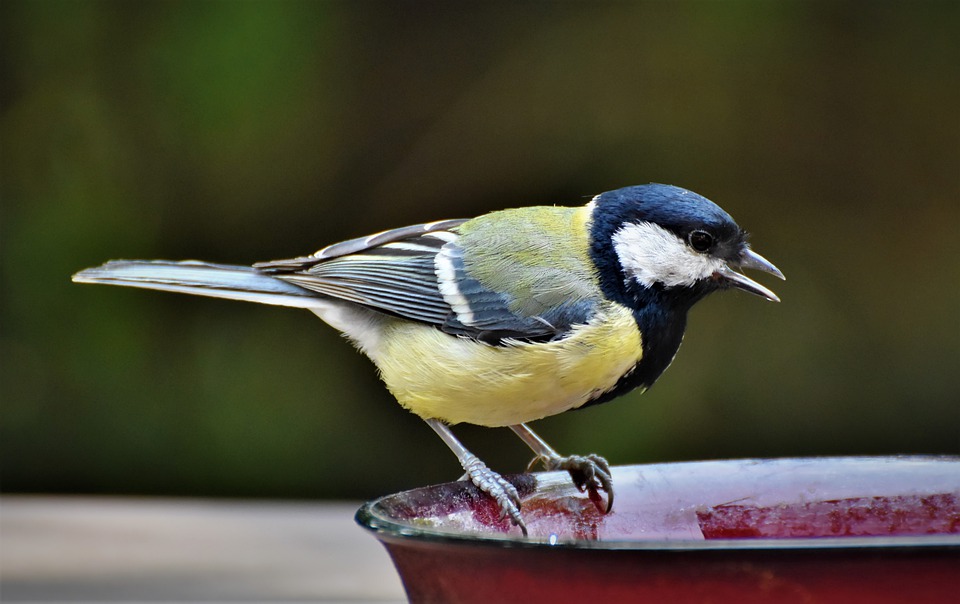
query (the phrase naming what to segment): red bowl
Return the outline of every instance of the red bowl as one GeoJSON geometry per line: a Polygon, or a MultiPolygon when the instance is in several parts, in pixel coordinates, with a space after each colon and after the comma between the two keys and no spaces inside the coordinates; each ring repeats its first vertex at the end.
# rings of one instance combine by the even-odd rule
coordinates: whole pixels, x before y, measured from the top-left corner
{"type": "Polygon", "coordinates": [[[389,495],[362,506],[356,520],[374,533],[390,553],[412,602],[670,602],[956,602],[960,587],[960,458],[885,457],[715,461],[614,467],[616,497],[613,512],[604,515],[602,499],[578,491],[565,472],[535,473],[508,477],[521,493],[523,514],[531,536],[524,538],[472,484],[456,482],[389,495]]]}

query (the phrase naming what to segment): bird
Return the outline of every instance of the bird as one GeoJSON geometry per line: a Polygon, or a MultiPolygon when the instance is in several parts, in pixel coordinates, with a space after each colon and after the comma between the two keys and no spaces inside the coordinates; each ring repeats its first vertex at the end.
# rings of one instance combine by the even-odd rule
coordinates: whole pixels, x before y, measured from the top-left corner
{"type": "Polygon", "coordinates": [[[610,464],[598,454],[561,456],[526,424],[532,421],[611,400],[633,390],[648,390],[671,363],[682,342],[689,308],[712,292],[735,288],[779,303],[774,292],[738,271],[753,269],[784,279],[782,271],[752,249],[746,232],[719,206],[697,193],[672,185],[654,183],[620,188],[594,196],[583,206],[533,206],[494,211],[471,219],[444,220],[398,228],[330,245],[305,256],[241,266],[194,261],[116,260],[73,274],[74,282],[128,286],[308,309],[345,336],[373,362],[387,388],[402,406],[422,418],[455,454],[468,480],[494,500],[502,515],[527,535],[517,488],[470,452],[455,436],[450,426],[465,423],[488,427],[509,427],[536,454],[528,470],[540,461],[547,470],[567,470],[578,489],[607,493],[606,513],[612,509],[614,493],[610,464]]]}

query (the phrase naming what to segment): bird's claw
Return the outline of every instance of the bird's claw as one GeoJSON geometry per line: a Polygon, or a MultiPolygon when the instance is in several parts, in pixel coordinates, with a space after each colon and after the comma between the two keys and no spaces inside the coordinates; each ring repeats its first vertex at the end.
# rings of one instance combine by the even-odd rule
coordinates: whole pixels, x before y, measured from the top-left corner
{"type": "Polygon", "coordinates": [[[612,474],[610,466],[606,459],[595,454],[546,457],[537,457],[531,463],[531,467],[539,461],[548,471],[563,470],[568,471],[574,483],[581,492],[587,490],[594,492],[601,490],[607,493],[607,504],[605,512],[609,513],[612,508],[614,497],[612,474]]]}
{"type": "Polygon", "coordinates": [[[520,528],[524,536],[528,536],[527,529],[520,512],[520,496],[514,485],[492,470],[478,458],[471,455],[463,464],[466,475],[475,486],[495,500],[500,510],[500,519],[509,516],[513,524],[520,528]]]}

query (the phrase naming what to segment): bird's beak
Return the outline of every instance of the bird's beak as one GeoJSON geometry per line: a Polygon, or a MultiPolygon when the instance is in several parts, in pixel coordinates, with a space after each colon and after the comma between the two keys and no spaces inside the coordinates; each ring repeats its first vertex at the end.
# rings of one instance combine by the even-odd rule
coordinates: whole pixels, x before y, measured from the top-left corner
{"type": "MultiPolygon", "coordinates": [[[[714,273],[714,277],[733,287],[749,292],[775,302],[780,302],[778,296],[769,289],[756,282],[742,274],[735,271],[729,266],[725,266],[714,273]]],[[[781,271],[770,262],[746,246],[741,253],[739,260],[733,262],[739,269],[752,269],[762,271],[773,275],[781,279],[786,279],[781,271]]]]}

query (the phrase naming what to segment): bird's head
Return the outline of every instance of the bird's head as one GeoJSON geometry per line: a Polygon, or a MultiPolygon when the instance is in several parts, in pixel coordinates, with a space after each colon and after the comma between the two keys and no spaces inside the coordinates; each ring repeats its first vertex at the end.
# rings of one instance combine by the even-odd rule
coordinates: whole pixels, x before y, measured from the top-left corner
{"type": "Polygon", "coordinates": [[[629,305],[635,304],[639,294],[663,293],[662,297],[687,307],[713,291],[729,288],[737,288],[773,301],[780,301],[772,291],[734,269],[755,269],[772,274],[782,279],[783,275],[774,265],[752,250],[746,240],[746,234],[723,209],[700,195],[678,187],[658,183],[623,188],[598,195],[591,203],[591,251],[605,295],[629,305]]]}

